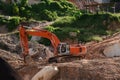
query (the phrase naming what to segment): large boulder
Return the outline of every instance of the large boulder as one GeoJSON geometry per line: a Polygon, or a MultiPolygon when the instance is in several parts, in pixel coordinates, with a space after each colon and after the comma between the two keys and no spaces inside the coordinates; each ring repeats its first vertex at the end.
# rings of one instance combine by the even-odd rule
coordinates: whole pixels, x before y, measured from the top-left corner
{"type": "Polygon", "coordinates": [[[104,51],[103,51],[105,56],[108,57],[113,57],[120,56],[120,43],[118,43],[120,42],[116,43],[112,45],[105,48],[104,51]]]}

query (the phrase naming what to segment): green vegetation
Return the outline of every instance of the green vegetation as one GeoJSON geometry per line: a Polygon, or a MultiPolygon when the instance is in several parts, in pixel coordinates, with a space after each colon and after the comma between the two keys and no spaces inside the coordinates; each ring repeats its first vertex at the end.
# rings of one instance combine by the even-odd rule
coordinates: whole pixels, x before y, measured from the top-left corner
{"type": "Polygon", "coordinates": [[[76,32],[77,36],[72,38],[75,38],[73,39],[78,38],[79,41],[89,41],[93,40],[100,41],[102,40],[101,36],[106,35],[110,35],[116,32],[117,31],[119,30],[117,28],[116,30],[114,29],[109,28],[109,25],[113,23],[111,22],[120,22],[120,17],[117,13],[117,15],[108,13],[106,14],[85,14],[78,17],[68,17],[70,16],[60,18],[56,20],[54,24],[51,26],[54,26],[50,28],[53,28],[53,31],[51,32],[54,32],[61,40],[64,39],[64,38],[69,36],[70,38],[69,33],[70,32],[76,32]],[[62,35],[64,35],[64,37],[59,37],[62,35]],[[56,26],[58,30],[54,29],[55,27],[56,29],[56,26]]]}
{"type": "Polygon", "coordinates": [[[24,18],[17,17],[13,17],[5,16],[7,17],[1,16],[0,17],[0,24],[3,25],[7,25],[9,31],[11,31],[15,29],[16,29],[16,27],[21,23],[19,22],[24,20],[24,18]]]}
{"type": "Polygon", "coordinates": [[[15,20],[7,19],[7,20],[2,17],[1,19],[0,17],[0,24],[6,24],[11,27],[7,27],[10,28],[10,31],[14,29],[12,28],[16,28],[16,26],[23,20],[19,20],[19,18],[25,18],[27,21],[33,19],[31,20],[36,20],[43,21],[41,20],[53,21],[57,19],[59,17],[63,16],[67,16],[78,15],[82,13],[78,10],[77,9],[74,5],[66,0],[61,0],[57,1],[53,0],[43,0],[39,3],[38,4],[28,5],[28,0],[20,0],[20,2],[18,3],[12,3],[8,4],[1,1],[0,2],[0,10],[2,10],[4,15],[15,16],[16,18],[13,19],[15,20]],[[16,15],[17,17],[18,15],[18,19],[17,19],[16,15]]]}
{"type": "Polygon", "coordinates": [[[16,3],[6,4],[2,2],[0,2],[1,11],[2,9],[6,15],[15,16],[26,17],[28,19],[32,19],[30,18],[37,20],[43,20],[52,21],[56,19],[57,19],[58,15],[59,17],[62,16],[70,16],[80,14],[82,13],[71,3],[66,0],[61,0],[57,1],[53,0],[43,0],[39,3],[38,4],[28,5],[28,0],[20,0],[20,3],[16,3]]]}
{"type": "MultiPolygon", "coordinates": [[[[117,31],[120,31],[120,29],[119,28],[115,29],[112,29],[108,26],[110,25],[114,22],[120,22],[120,14],[101,13],[95,14],[85,14],[84,11],[81,11],[76,8],[75,5],[74,5],[66,0],[41,0],[41,2],[37,4],[29,5],[28,4],[28,0],[20,0],[20,3],[16,3],[6,4],[2,2],[0,2],[0,10],[2,10],[5,15],[7,15],[11,16],[10,18],[6,18],[2,16],[0,16],[0,24],[6,24],[8,27],[9,31],[11,31],[15,29],[21,22],[25,21],[29,22],[31,20],[37,20],[41,21],[45,20],[50,21],[54,21],[54,24],[50,25],[52,26],[47,26],[46,29],[54,33],[58,36],[60,40],[63,40],[68,38],[73,40],[76,39],[79,41],[84,41],[84,42],[93,40],[97,41],[101,41],[102,40],[101,36],[107,35],[111,35],[117,31]],[[72,32],[76,34],[76,36],[70,36],[70,32],[72,32]]],[[[44,41],[48,42],[47,40],[44,41]]]]}

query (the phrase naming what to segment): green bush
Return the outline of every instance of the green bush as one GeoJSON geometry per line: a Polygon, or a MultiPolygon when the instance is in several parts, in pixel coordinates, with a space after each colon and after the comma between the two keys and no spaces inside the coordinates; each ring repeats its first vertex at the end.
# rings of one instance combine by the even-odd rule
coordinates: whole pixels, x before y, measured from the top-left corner
{"type": "Polygon", "coordinates": [[[61,40],[62,40],[69,35],[68,34],[68,33],[59,28],[56,27],[55,29],[53,26],[47,26],[45,29],[53,33],[61,40]],[[60,36],[63,35],[65,36],[60,36]]]}
{"type": "Polygon", "coordinates": [[[28,19],[32,17],[32,14],[30,10],[26,10],[25,7],[21,7],[20,10],[20,16],[22,17],[26,17],[28,19]]]}
{"type": "Polygon", "coordinates": [[[3,4],[3,10],[5,14],[13,15],[12,12],[13,12],[12,7],[13,9],[13,4],[3,4]]]}
{"type": "Polygon", "coordinates": [[[0,2],[1,6],[1,10],[5,11],[4,12],[4,14],[12,16],[10,15],[16,15],[17,14],[18,16],[19,10],[19,9],[16,4],[17,3],[6,4],[8,3],[0,2]]]}
{"type": "Polygon", "coordinates": [[[45,1],[43,1],[40,3],[32,5],[32,11],[33,15],[32,15],[34,19],[41,20],[46,20],[51,21],[56,19],[57,18],[57,14],[54,10],[50,10],[50,7],[48,3],[47,5],[45,1]]]}
{"type": "Polygon", "coordinates": [[[5,24],[9,21],[7,19],[3,18],[3,16],[0,16],[0,24],[5,24]]]}
{"type": "Polygon", "coordinates": [[[4,3],[0,4],[1,7],[2,5],[1,9],[5,11],[4,12],[8,15],[25,17],[28,19],[32,18],[33,19],[42,20],[46,20],[51,21],[56,19],[58,15],[59,16],[67,16],[65,15],[69,16],[80,15],[81,13],[81,12],[77,10],[75,6],[71,3],[65,0],[43,0],[39,3],[38,4],[28,5],[28,0],[20,0],[20,3],[16,3],[6,4],[4,3]]]}
{"type": "Polygon", "coordinates": [[[52,12],[47,10],[42,11],[43,14],[41,15],[40,16],[42,20],[52,21],[56,19],[57,17],[57,13],[56,12],[52,12]]]}
{"type": "Polygon", "coordinates": [[[72,27],[73,25],[72,26],[73,22],[77,21],[76,20],[75,17],[65,16],[67,17],[62,17],[56,20],[54,24],[51,26],[58,27],[72,27]]]}
{"type": "MultiPolygon", "coordinates": [[[[101,36],[106,35],[110,35],[117,31],[118,29],[115,31],[116,30],[111,30],[109,29],[109,25],[114,21],[119,22],[120,17],[118,15],[116,16],[117,15],[107,14],[85,14],[83,15],[71,17],[64,17],[57,19],[53,25],[51,26],[55,27],[59,27],[61,29],[57,31],[57,29],[55,33],[59,36],[59,35],[63,35],[64,33],[64,37],[65,35],[67,39],[68,35],[67,33],[69,32],[64,28],[68,28],[68,27],[72,29],[74,28],[79,29],[77,30],[81,33],[76,34],[79,36],[77,36],[79,41],[89,41],[93,40],[100,41],[103,39],[99,37],[100,36],[101,36]],[[99,35],[99,36],[95,36],[98,35],[99,35]],[[61,32],[63,33],[60,33],[61,32]]],[[[70,36],[69,37],[70,39],[70,36]]]]}
{"type": "Polygon", "coordinates": [[[19,25],[20,21],[20,18],[18,17],[13,17],[15,18],[11,18],[8,22],[7,27],[8,25],[8,30],[11,31],[15,29],[17,29],[15,28],[19,25]]]}
{"type": "Polygon", "coordinates": [[[54,1],[52,2],[51,2],[49,6],[49,10],[56,11],[60,11],[64,8],[63,7],[60,3],[61,2],[54,1]]]}
{"type": "Polygon", "coordinates": [[[40,3],[31,5],[32,9],[31,8],[32,12],[39,13],[45,9],[47,9],[47,6],[45,2],[43,1],[40,3]]]}
{"type": "Polygon", "coordinates": [[[51,20],[56,20],[54,18],[57,16],[55,15],[60,16],[64,16],[68,15],[69,16],[80,15],[81,13],[81,12],[77,10],[75,6],[71,3],[67,1],[63,0],[58,1],[46,0],[47,1],[42,0],[40,3],[36,4],[34,4],[30,7],[32,7],[31,11],[32,9],[33,17],[36,18],[40,16],[41,17],[45,16],[44,17],[46,18],[42,18],[42,19],[50,21],[51,20]],[[51,19],[51,15],[52,17],[54,19],[51,19]],[[45,17],[50,17],[48,19],[45,17]],[[47,12],[48,14],[49,15],[46,14],[47,12]]]}
{"type": "Polygon", "coordinates": [[[20,0],[20,5],[23,6],[27,6],[28,4],[28,0],[20,0]]]}
{"type": "Polygon", "coordinates": [[[71,38],[77,38],[75,37],[70,36],[69,32],[70,34],[70,32],[74,32],[78,35],[80,33],[79,29],[66,27],[67,28],[62,28],[50,26],[47,26],[45,29],[55,34],[60,40],[64,40],[69,37],[69,38],[73,39],[71,38]],[[62,36],[61,37],[61,35],[62,35],[62,36]]]}
{"type": "Polygon", "coordinates": [[[28,0],[20,0],[22,1],[18,4],[19,10],[19,16],[24,17],[26,17],[28,19],[32,17],[32,10],[31,12],[32,7],[29,5],[28,4],[28,0]]]}
{"type": "Polygon", "coordinates": [[[54,31],[59,29],[60,28],[56,28],[52,26],[46,26],[45,29],[51,32],[55,32],[54,31]]]}
{"type": "Polygon", "coordinates": [[[17,15],[18,17],[19,13],[19,7],[14,3],[12,7],[12,13],[13,15],[17,15]]]}
{"type": "Polygon", "coordinates": [[[21,23],[19,22],[26,20],[24,18],[16,17],[18,16],[14,17],[8,17],[10,16],[6,17],[8,16],[4,17],[6,16],[0,16],[0,24],[3,25],[7,25],[7,27],[9,31],[13,31],[15,28],[16,30],[16,27],[21,23]]]}

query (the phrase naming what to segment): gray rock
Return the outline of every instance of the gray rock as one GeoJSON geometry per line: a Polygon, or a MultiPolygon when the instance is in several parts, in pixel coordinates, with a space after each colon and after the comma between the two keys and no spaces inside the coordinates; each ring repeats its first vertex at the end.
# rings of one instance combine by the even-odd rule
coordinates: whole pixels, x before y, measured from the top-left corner
{"type": "Polygon", "coordinates": [[[116,43],[110,46],[105,48],[103,52],[106,57],[111,57],[120,56],[120,43],[116,43]]]}

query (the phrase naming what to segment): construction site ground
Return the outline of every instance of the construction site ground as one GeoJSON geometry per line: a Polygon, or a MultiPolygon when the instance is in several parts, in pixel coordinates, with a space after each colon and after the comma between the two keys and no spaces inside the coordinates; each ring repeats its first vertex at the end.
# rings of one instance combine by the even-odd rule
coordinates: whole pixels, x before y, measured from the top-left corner
{"type": "MultiPolygon", "coordinates": [[[[103,41],[99,42],[92,41],[85,44],[87,47],[87,52],[84,58],[74,59],[73,58],[70,62],[69,60],[65,61],[65,60],[61,62],[57,63],[48,63],[43,51],[44,48],[46,48],[44,45],[30,42],[30,47],[34,46],[35,50],[40,50],[34,55],[32,55],[32,59],[29,55],[27,58],[27,63],[25,64],[22,57],[21,52],[22,52],[21,49],[19,40],[17,36],[13,34],[13,35],[0,36],[0,56],[1,57],[10,63],[11,66],[15,68],[21,76],[22,78],[23,76],[24,80],[29,80],[38,72],[43,68],[46,66],[57,66],[59,70],[59,72],[50,80],[119,80],[120,78],[120,57],[110,57],[112,58],[106,57],[103,53],[104,49],[116,43],[120,43],[120,35],[119,33],[113,34],[115,35],[105,37],[103,41]]],[[[48,53],[49,56],[49,51],[47,51],[48,53]]],[[[49,76],[49,73],[48,74],[49,76]]]]}

